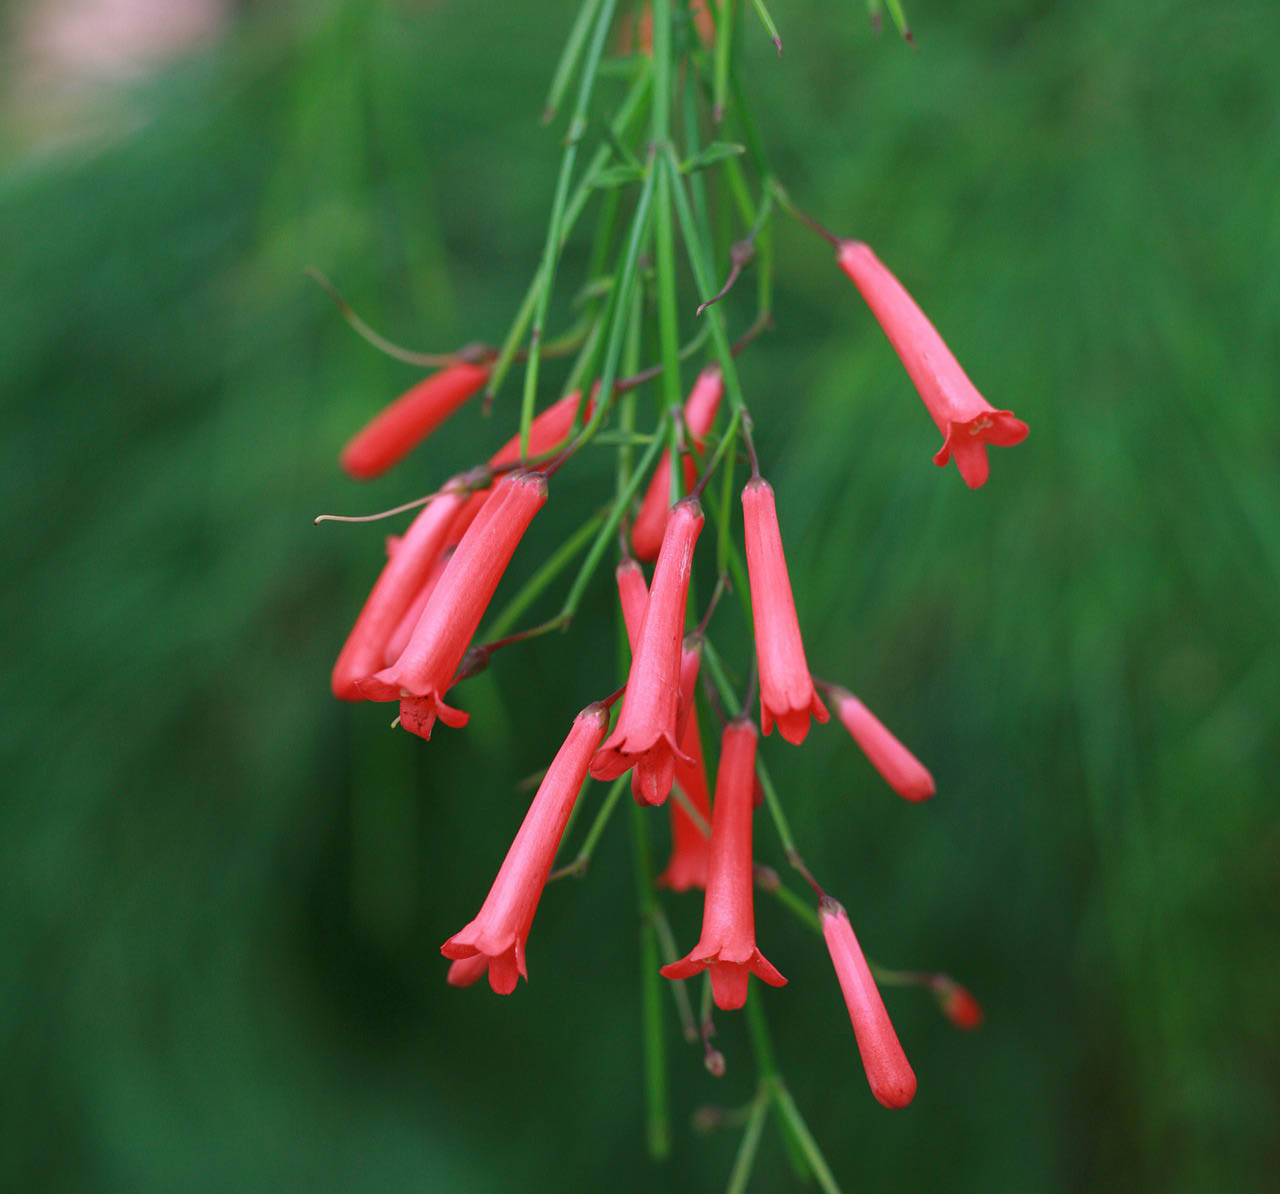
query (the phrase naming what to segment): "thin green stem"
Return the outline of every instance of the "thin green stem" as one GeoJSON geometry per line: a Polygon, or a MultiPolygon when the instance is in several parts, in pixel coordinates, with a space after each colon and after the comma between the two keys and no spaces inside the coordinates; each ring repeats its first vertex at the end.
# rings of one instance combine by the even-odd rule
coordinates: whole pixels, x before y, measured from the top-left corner
{"type": "Polygon", "coordinates": [[[640,925],[643,1037],[647,1115],[647,1136],[649,1153],[656,1160],[666,1159],[670,1150],[670,1124],[668,1100],[666,1058],[662,1027],[661,977],[657,933],[653,912],[654,904],[648,822],[640,805],[632,804],[632,833],[635,857],[635,873],[640,914],[640,925]]]}
{"type": "Polygon", "coordinates": [[[762,1082],[750,1106],[749,1115],[727,1188],[727,1194],[743,1194],[751,1175],[765,1120],[770,1104],[770,1087],[762,1082]]]}
{"type": "Polygon", "coordinates": [[[704,637],[702,650],[704,663],[727,711],[738,708],[739,698],[725,671],[718,653],[709,639],[704,637]]]}
{"type": "Polygon", "coordinates": [[[765,803],[773,820],[786,856],[790,859],[797,851],[776,790],[763,760],[757,757],[756,770],[764,795],[765,803]]]}
{"type": "Polygon", "coordinates": [[[606,550],[612,544],[618,525],[665,443],[664,426],[660,424],[639,466],[628,479],[625,487],[619,494],[609,514],[596,537],[561,609],[562,616],[572,617],[606,550]]]}
{"type": "MultiPolygon", "coordinates": [[[[669,921],[659,902],[655,898],[651,901],[650,910],[664,965],[677,961],[680,956],[669,921]]],[[[700,1039],[685,982],[671,982],[666,985],[672,994],[684,1037],[691,1044],[700,1039]]]]}
{"type": "Polygon", "coordinates": [[[807,1124],[786,1087],[779,1078],[773,1085],[773,1097],[782,1121],[788,1130],[788,1136],[796,1141],[803,1153],[804,1159],[825,1194],[841,1194],[840,1188],[807,1124]]]}
{"type": "Polygon", "coordinates": [[[586,41],[592,20],[601,0],[584,0],[575,20],[556,67],[542,114],[543,123],[549,123],[554,117],[586,41]]]}
{"type": "Polygon", "coordinates": [[[716,10],[716,39],[714,59],[714,76],[712,118],[718,124],[723,118],[727,100],[730,64],[734,31],[734,13],[737,0],[720,0],[716,10]]]}
{"type": "Polygon", "coordinates": [[[562,242],[561,233],[573,171],[598,68],[614,13],[617,0],[599,0],[599,12],[591,42],[586,54],[577,100],[567,136],[550,216],[540,272],[541,278],[533,317],[521,410],[520,431],[521,457],[528,456],[529,434],[535,407],[542,338],[562,242]]]}
{"type": "Polygon", "coordinates": [[[605,512],[601,510],[592,515],[567,539],[554,552],[503,609],[488,630],[487,638],[500,638],[510,630],[534,601],[583,549],[605,517],[605,512]]]}
{"type": "Polygon", "coordinates": [[[593,853],[616,806],[621,794],[629,782],[629,775],[623,775],[612,783],[577,853],[569,863],[552,872],[549,877],[549,881],[567,877],[580,877],[586,874],[593,853]]]}

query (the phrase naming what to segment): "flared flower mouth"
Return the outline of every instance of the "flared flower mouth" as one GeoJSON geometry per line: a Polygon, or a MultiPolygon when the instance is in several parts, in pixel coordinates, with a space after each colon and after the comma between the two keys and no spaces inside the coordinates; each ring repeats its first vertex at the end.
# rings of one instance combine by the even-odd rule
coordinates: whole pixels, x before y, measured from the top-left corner
{"type": "Polygon", "coordinates": [[[1023,441],[1029,433],[1028,425],[1008,410],[991,409],[965,421],[952,420],[948,423],[945,442],[933,458],[936,465],[943,468],[953,456],[963,479],[968,486],[975,489],[980,487],[988,480],[989,470],[986,449],[987,445],[1002,447],[1013,446],[1023,441]]]}

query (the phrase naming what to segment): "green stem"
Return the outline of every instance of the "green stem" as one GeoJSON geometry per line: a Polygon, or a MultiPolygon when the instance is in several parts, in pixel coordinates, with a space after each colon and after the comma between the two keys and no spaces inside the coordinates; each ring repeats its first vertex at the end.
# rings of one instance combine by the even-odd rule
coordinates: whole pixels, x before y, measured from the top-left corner
{"type": "Polygon", "coordinates": [[[766,805],[770,812],[783,847],[784,853],[788,858],[797,853],[796,848],[777,793],[763,760],[757,757],[756,770],[764,795],[766,805]]]}
{"type": "Polygon", "coordinates": [[[662,1027],[661,978],[657,936],[653,913],[654,904],[648,822],[641,806],[632,804],[632,833],[635,852],[635,870],[640,916],[642,1002],[647,1114],[647,1135],[649,1154],[656,1160],[666,1159],[670,1151],[670,1129],[665,1048],[662,1027]]]}
{"type": "Polygon", "coordinates": [[[581,54],[592,21],[601,0],[585,0],[576,17],[554,73],[542,115],[542,123],[549,123],[554,117],[566,89],[573,70],[581,54]]]}
{"type": "Polygon", "coordinates": [[[727,1187],[727,1194],[743,1194],[751,1175],[764,1123],[770,1103],[770,1090],[767,1084],[762,1083],[750,1106],[747,1122],[727,1187]]]}
{"type": "MultiPolygon", "coordinates": [[[[764,1016],[762,1002],[757,993],[757,998],[748,998],[746,1005],[748,1026],[753,1053],[763,1083],[774,1095],[781,1086],[781,1079],[776,1064],[767,1023],[764,1016]]],[[[802,1141],[784,1117],[782,1124],[784,1141],[793,1170],[800,1180],[807,1178],[809,1169],[802,1141]]]]}
{"type": "Polygon", "coordinates": [[[650,444],[638,467],[632,474],[615,501],[613,507],[597,535],[561,609],[561,616],[571,617],[575,614],[582,597],[594,574],[606,549],[612,544],[618,525],[665,443],[664,426],[660,423],[650,444]]]}
{"type": "Polygon", "coordinates": [[[549,880],[573,876],[578,877],[585,875],[594,851],[624,789],[629,782],[629,775],[623,775],[612,783],[580,848],[571,862],[551,873],[549,880]]]}
{"type": "Polygon", "coordinates": [[[569,194],[569,189],[581,137],[586,125],[586,115],[607,36],[612,22],[616,0],[600,0],[600,9],[591,43],[586,56],[576,104],[568,132],[552,206],[540,271],[541,277],[532,325],[521,410],[520,431],[521,457],[528,456],[529,434],[535,407],[542,338],[561,247],[561,229],[569,194]]]}
{"type": "Polygon", "coordinates": [[[597,529],[605,515],[603,510],[593,515],[559,546],[503,609],[487,632],[485,638],[490,639],[502,638],[512,628],[527,609],[580,552],[597,529]]]}
{"type": "Polygon", "coordinates": [[[778,1079],[773,1088],[774,1100],[782,1121],[788,1132],[788,1138],[795,1140],[802,1151],[806,1165],[811,1171],[825,1194],[841,1194],[840,1188],[797,1106],[783,1083],[778,1079]]]}

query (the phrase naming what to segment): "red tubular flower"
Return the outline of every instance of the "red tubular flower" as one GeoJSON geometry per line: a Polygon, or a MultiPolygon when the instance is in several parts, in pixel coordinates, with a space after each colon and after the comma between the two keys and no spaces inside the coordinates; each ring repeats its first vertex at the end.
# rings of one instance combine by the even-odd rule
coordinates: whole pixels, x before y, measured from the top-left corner
{"type": "Polygon", "coordinates": [[[783,739],[798,745],[808,735],[810,714],[825,723],[830,716],[816,693],[805,656],[781,540],[772,487],[760,477],[753,477],[743,489],[744,531],[759,672],[762,733],[769,735],[775,719],[783,739]]]}
{"type": "Polygon", "coordinates": [[[932,992],[946,1018],[955,1026],[963,1030],[971,1030],[980,1026],[984,1018],[981,1006],[968,990],[947,976],[939,975],[934,978],[930,984],[932,992]]]}
{"type": "Polygon", "coordinates": [[[609,781],[634,766],[633,793],[639,802],[657,805],[666,800],[674,779],[674,764],[679,745],[676,735],[680,688],[681,645],[694,546],[704,521],[699,501],[686,497],[673,508],[655,570],[650,596],[635,648],[619,719],[613,732],[591,764],[592,777],[609,781]]]}
{"type": "Polygon", "coordinates": [[[832,686],[828,694],[834,701],[838,718],[888,784],[903,798],[916,803],[933,797],[936,790],[933,778],[928,770],[879,720],[859,699],[845,689],[832,686]]]}
{"type": "Polygon", "coordinates": [[[453,552],[454,548],[446,548],[437,558],[416,597],[400,619],[387,642],[383,655],[383,666],[389,666],[397,660],[406,646],[413,631],[453,552]]]}
{"type": "Polygon", "coordinates": [[[905,1056],[844,909],[840,904],[824,896],[819,905],[821,925],[853,1027],[858,1046],[872,1093],[881,1104],[890,1108],[903,1108],[913,1100],[917,1086],[916,1078],[905,1056]]]}
{"type": "Polygon", "coordinates": [[[446,486],[420,511],[408,529],[396,544],[372,589],[336,662],[331,677],[332,690],[338,698],[353,701],[367,698],[358,685],[384,666],[384,651],[398,624],[429,576],[452,524],[466,500],[465,495],[446,486]]]}
{"type": "Polygon", "coordinates": [[[430,597],[406,647],[397,661],[360,684],[361,691],[373,700],[401,700],[401,725],[427,739],[437,716],[455,729],[467,723],[468,714],[444,704],[443,698],[522,535],[547,498],[546,478],[538,473],[515,472],[504,477],[455,550],[430,597]]]}
{"type": "MultiPolygon", "coordinates": [[[[535,458],[551,452],[563,443],[573,426],[581,401],[581,391],[574,391],[537,415],[531,423],[529,439],[529,457],[535,458]]],[[[491,488],[475,491],[459,516],[451,535],[452,542],[457,543],[491,493],[491,488]]],[[[516,464],[521,460],[520,437],[517,433],[489,458],[489,468],[497,470],[516,464]]],[[[593,401],[588,399],[582,414],[582,421],[590,419],[593,409],[593,401]]]]}
{"type": "Polygon", "coordinates": [[[476,954],[471,957],[451,962],[446,979],[448,984],[457,987],[467,987],[472,985],[487,972],[489,961],[488,957],[483,954],[476,954]]]}
{"type": "Polygon", "coordinates": [[[712,815],[709,864],[700,941],[684,959],[663,967],[660,973],[671,979],[686,979],[710,967],[713,998],[718,1008],[731,1011],[745,1004],[750,974],[773,986],[785,985],[786,979],[765,959],[755,943],[752,854],[753,786],[757,733],[752,722],[740,718],[728,725],[723,733],[712,815]]]}
{"type": "Polygon", "coordinates": [[[356,479],[368,479],[378,476],[400,460],[427,437],[487,382],[489,366],[458,361],[419,382],[376,415],[343,449],[340,458],[341,467],[356,479]]]}
{"type": "Polygon", "coordinates": [[[479,977],[478,963],[455,970],[457,963],[483,956],[487,960],[490,985],[497,994],[511,994],[517,983],[517,975],[527,978],[525,947],[539,901],[570,814],[584,780],[590,760],[608,729],[609,713],[603,705],[596,702],[577,715],[570,733],[552,761],[477,917],[443,943],[442,954],[454,961],[449,980],[460,986],[479,977]]]}
{"type": "MultiPolygon", "coordinates": [[[[685,809],[679,800],[671,800],[669,804],[672,840],[672,853],[666,867],[656,878],[655,883],[677,892],[706,887],[710,852],[710,842],[705,832],[685,809]]],[[[711,820],[711,802],[707,784],[705,760],[696,709],[690,702],[686,724],[679,740],[681,751],[688,759],[677,756],[675,766],[675,784],[708,824],[711,820]]]]}
{"type": "Polygon", "coordinates": [[[994,409],[976,389],[928,319],[900,283],[865,243],[847,240],[840,245],[838,263],[861,292],[901,360],[944,438],[943,446],[934,457],[935,464],[944,467],[954,454],[958,469],[968,487],[977,488],[986,482],[989,470],[985,446],[1013,446],[1028,436],[1028,426],[1010,411],[994,409]]]}
{"type": "Polygon", "coordinates": [[[626,559],[619,563],[615,571],[615,575],[624,622],[629,644],[633,652],[639,635],[648,601],[648,587],[639,563],[633,559],[626,559]]]}
{"type": "MultiPolygon", "coordinates": [[[[632,549],[640,560],[655,560],[659,552],[669,511],[671,494],[671,460],[669,450],[661,456],[645,495],[631,534],[632,549]]],[[[709,367],[700,373],[684,406],[683,418],[694,446],[701,452],[705,436],[713,426],[723,392],[723,379],[718,367],[709,367]]],[[[697,479],[693,459],[684,457],[684,488],[687,492],[697,479]]]]}

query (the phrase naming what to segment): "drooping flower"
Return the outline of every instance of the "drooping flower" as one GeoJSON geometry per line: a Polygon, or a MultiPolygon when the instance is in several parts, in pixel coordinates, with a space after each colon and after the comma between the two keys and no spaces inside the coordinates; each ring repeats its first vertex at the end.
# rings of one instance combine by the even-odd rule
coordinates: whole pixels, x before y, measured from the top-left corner
{"type": "Polygon", "coordinates": [[[411,732],[428,738],[437,716],[454,729],[466,724],[469,715],[445,704],[443,698],[522,535],[547,498],[546,478],[540,473],[516,472],[505,475],[451,556],[416,625],[406,647],[395,663],[360,683],[361,690],[372,700],[401,700],[401,725],[411,732]]]}
{"type": "Polygon", "coordinates": [[[979,1003],[968,990],[947,975],[936,975],[930,983],[930,988],[942,1012],[953,1025],[963,1030],[973,1030],[983,1023],[983,1012],[979,1003]]]}
{"type": "Polygon", "coordinates": [[[353,701],[367,698],[358,685],[384,666],[386,647],[401,620],[430,575],[453,522],[466,500],[465,490],[454,488],[451,481],[427,503],[395,546],[372,589],[342,649],[332,672],[331,684],[335,697],[353,701]]]}
{"type": "Polygon", "coordinates": [[[661,974],[672,979],[686,979],[710,967],[712,992],[717,1008],[734,1011],[746,1002],[750,974],[773,986],[785,985],[786,980],[764,957],[755,942],[752,852],[753,788],[757,733],[752,722],[739,718],[724,729],[712,812],[710,854],[700,941],[685,958],[662,967],[661,974]]]}
{"type": "Polygon", "coordinates": [[[822,929],[850,1017],[868,1081],[873,1094],[883,1106],[902,1109],[913,1100],[917,1086],[916,1078],[905,1056],[845,911],[839,903],[824,896],[818,905],[822,929]]]}
{"type": "MultiPolygon", "coordinates": [[[[571,431],[578,414],[579,405],[583,405],[580,391],[573,391],[544,410],[532,419],[529,438],[529,458],[543,456],[561,446],[571,431]]],[[[451,539],[456,545],[492,492],[490,488],[475,491],[459,515],[451,532],[451,539]]],[[[518,432],[490,457],[488,464],[491,469],[502,470],[521,461],[520,438],[518,432]]],[[[580,416],[583,421],[590,419],[594,403],[589,397],[580,416]]]]}
{"type": "MultiPolygon", "coordinates": [[[[677,892],[706,887],[710,853],[710,841],[705,831],[686,810],[680,800],[672,798],[669,802],[672,840],[672,852],[666,867],[655,879],[656,884],[677,892]]],[[[691,702],[684,731],[679,741],[682,754],[688,758],[677,757],[675,765],[675,787],[686,796],[707,825],[711,820],[711,802],[706,777],[706,765],[696,709],[691,702]]]]}
{"type": "Polygon", "coordinates": [[[489,366],[458,360],[426,378],[407,391],[376,415],[342,450],[340,462],[345,472],[358,479],[371,479],[386,471],[426,438],[463,404],[484,386],[489,376],[489,366]]]}
{"type": "MultiPolygon", "coordinates": [[[[632,550],[640,560],[655,560],[660,549],[671,501],[671,458],[669,449],[661,456],[647,490],[631,533],[632,550]]],[[[704,438],[713,426],[723,392],[723,379],[719,367],[708,367],[700,373],[684,406],[683,419],[694,447],[700,452],[704,445],[704,438]]],[[[694,461],[686,455],[684,459],[684,488],[686,492],[693,487],[696,476],[694,461]]]]}
{"type": "Polygon", "coordinates": [[[526,944],[539,901],[575,801],[585,779],[587,766],[608,728],[609,714],[604,705],[597,702],[579,713],[567,737],[547,771],[477,917],[443,943],[442,954],[454,961],[449,980],[460,986],[479,977],[478,963],[470,960],[482,955],[487,961],[491,989],[500,994],[511,994],[520,975],[528,979],[525,955],[526,944]]]}
{"type": "MultiPolygon", "coordinates": [[[[681,749],[675,758],[674,783],[708,824],[711,814],[704,755],[698,723],[694,692],[699,668],[701,640],[689,635],[682,648],[680,671],[680,701],[677,712],[677,741],[681,749]]],[[[654,882],[675,891],[705,887],[709,844],[707,834],[685,809],[680,800],[669,800],[673,848],[670,861],[654,882]]],[[[625,559],[618,566],[615,574],[628,637],[633,649],[639,634],[648,600],[648,590],[640,565],[633,559],[625,559]]]]}
{"type": "Polygon", "coordinates": [[[822,723],[830,716],[816,693],[807,663],[781,541],[773,489],[763,478],[753,477],[743,489],[744,533],[759,672],[762,733],[770,735],[775,719],[782,737],[792,744],[800,744],[808,734],[810,713],[822,723]]]}
{"type": "Polygon", "coordinates": [[[676,735],[680,688],[681,645],[694,546],[704,521],[700,503],[692,496],[677,503],[668,522],[633,658],[617,724],[591,765],[590,774],[600,780],[612,780],[634,766],[633,793],[640,803],[659,804],[666,800],[674,779],[674,760],[679,748],[676,735]]]}
{"type": "Polygon", "coordinates": [[[402,653],[426,605],[453,553],[454,548],[446,547],[438,556],[415,598],[398,622],[387,643],[383,655],[383,666],[390,666],[402,653]]]}
{"type": "Polygon", "coordinates": [[[933,797],[936,790],[933,778],[926,768],[858,698],[842,687],[832,686],[827,694],[834,702],[838,718],[888,784],[903,798],[916,803],[933,797]]]}
{"type": "Polygon", "coordinates": [[[893,275],[865,243],[844,240],[837,255],[840,266],[859,289],[897,353],[945,440],[933,461],[941,468],[953,457],[967,486],[978,489],[988,478],[987,446],[1013,446],[1027,437],[1029,427],[1009,410],[995,410],[978,392],[927,317],[893,275]]]}
{"type": "Polygon", "coordinates": [[[483,954],[476,954],[470,957],[451,962],[446,979],[448,984],[457,987],[467,987],[472,985],[487,972],[489,964],[489,958],[483,954]]]}

